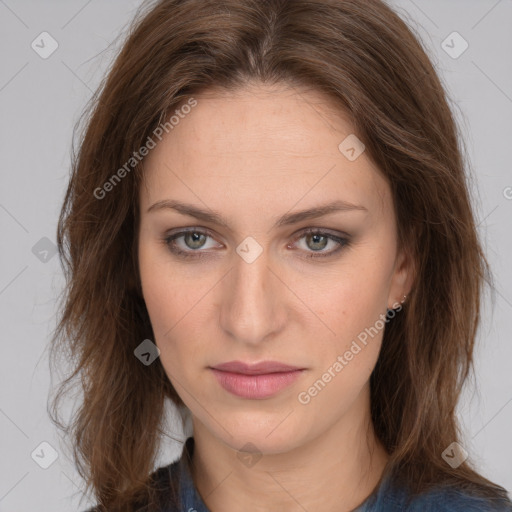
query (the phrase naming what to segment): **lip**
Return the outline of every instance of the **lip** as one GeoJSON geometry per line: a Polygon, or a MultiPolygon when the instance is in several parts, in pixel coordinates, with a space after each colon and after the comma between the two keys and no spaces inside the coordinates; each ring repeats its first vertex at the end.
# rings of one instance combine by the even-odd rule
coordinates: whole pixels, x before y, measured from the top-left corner
{"type": "Polygon", "coordinates": [[[214,369],[227,372],[249,375],[257,375],[281,372],[289,372],[304,369],[300,367],[288,365],[277,361],[266,361],[251,364],[240,361],[232,361],[220,364],[211,367],[214,369]]]}
{"type": "Polygon", "coordinates": [[[249,364],[238,361],[227,362],[210,368],[221,386],[227,391],[236,396],[248,399],[263,399],[271,397],[289,386],[301,376],[305,369],[272,361],[267,361],[255,364],[249,364]]]}

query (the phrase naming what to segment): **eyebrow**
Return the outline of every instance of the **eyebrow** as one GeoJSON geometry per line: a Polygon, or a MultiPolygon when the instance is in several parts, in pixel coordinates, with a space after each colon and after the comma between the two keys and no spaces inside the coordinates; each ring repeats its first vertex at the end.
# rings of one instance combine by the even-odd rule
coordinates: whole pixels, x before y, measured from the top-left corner
{"type": "MultiPolygon", "coordinates": [[[[337,212],[360,211],[368,212],[366,207],[339,200],[327,204],[295,212],[285,214],[278,219],[273,226],[274,228],[298,223],[302,221],[320,217],[337,212]]],[[[167,209],[171,209],[183,214],[191,216],[203,221],[208,222],[229,228],[228,222],[218,213],[214,211],[201,209],[193,205],[184,203],[174,200],[162,200],[155,203],[148,208],[147,213],[167,209]]]]}

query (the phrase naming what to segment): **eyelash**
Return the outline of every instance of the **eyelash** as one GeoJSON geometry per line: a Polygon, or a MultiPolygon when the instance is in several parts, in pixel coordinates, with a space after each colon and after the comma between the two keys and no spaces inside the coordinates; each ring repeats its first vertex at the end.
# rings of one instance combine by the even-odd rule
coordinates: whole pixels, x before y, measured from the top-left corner
{"type": "MultiPolygon", "coordinates": [[[[209,232],[199,229],[193,229],[184,230],[164,237],[163,242],[173,254],[184,259],[193,258],[199,259],[200,258],[207,257],[205,253],[207,251],[201,251],[200,249],[187,251],[177,248],[174,242],[176,239],[180,238],[188,233],[192,233],[204,235],[212,238],[209,232]]],[[[350,242],[349,238],[343,238],[315,228],[310,228],[301,232],[298,236],[294,238],[294,243],[308,235],[319,235],[335,242],[340,245],[338,248],[327,252],[311,252],[311,255],[304,257],[310,259],[331,257],[338,253],[344,248],[348,246],[350,242]]]]}

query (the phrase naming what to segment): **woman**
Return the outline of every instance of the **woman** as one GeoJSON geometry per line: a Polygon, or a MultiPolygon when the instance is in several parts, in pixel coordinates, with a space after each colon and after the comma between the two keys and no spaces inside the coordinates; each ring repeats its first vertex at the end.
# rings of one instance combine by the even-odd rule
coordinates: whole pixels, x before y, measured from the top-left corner
{"type": "Polygon", "coordinates": [[[267,511],[512,510],[506,490],[484,478],[471,465],[460,437],[455,409],[462,386],[471,368],[482,286],[489,270],[475,228],[457,129],[440,82],[423,48],[401,19],[383,1],[169,0],[152,3],[138,20],[93,104],[59,220],[58,241],[68,278],[64,307],[52,349],[69,355],[76,366],[54,402],[54,422],[59,398],[79,375],[85,398],[71,424],[77,466],[102,511],[154,510],[267,511]],[[153,470],[162,434],[166,398],[190,415],[194,429],[178,462],[153,470]]]}

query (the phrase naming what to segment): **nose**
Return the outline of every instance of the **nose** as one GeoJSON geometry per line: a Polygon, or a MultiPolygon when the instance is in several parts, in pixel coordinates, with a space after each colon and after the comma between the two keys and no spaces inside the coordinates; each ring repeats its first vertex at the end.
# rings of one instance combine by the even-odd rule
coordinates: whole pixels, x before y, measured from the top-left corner
{"type": "Polygon", "coordinates": [[[277,272],[270,268],[268,259],[264,251],[255,261],[248,263],[243,258],[236,255],[234,261],[234,266],[226,277],[223,284],[220,318],[221,328],[237,341],[250,345],[257,345],[279,333],[284,327],[286,321],[285,294],[285,287],[280,279],[276,276],[277,272]]]}

